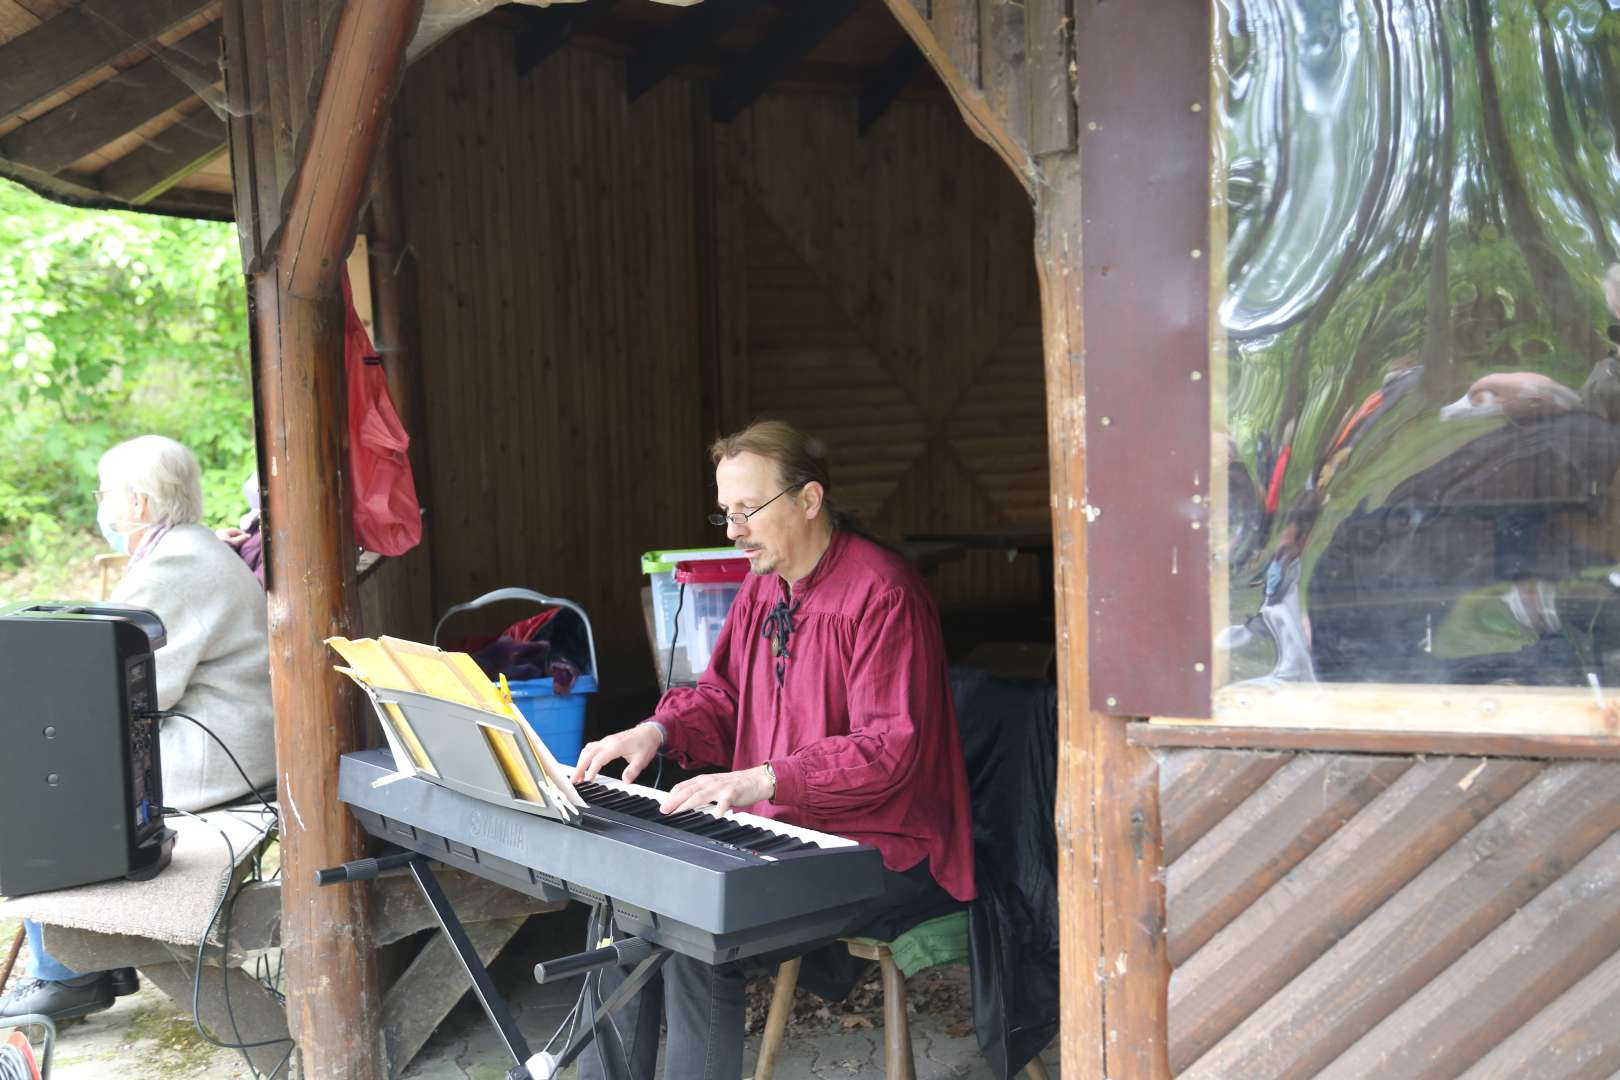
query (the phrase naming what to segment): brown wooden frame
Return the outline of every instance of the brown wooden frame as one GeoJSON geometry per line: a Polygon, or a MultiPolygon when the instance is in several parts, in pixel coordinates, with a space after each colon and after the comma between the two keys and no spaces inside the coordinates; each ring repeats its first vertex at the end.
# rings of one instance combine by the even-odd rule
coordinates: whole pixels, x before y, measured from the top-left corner
{"type": "Polygon", "coordinates": [[[1620,741],[1608,736],[1560,735],[1534,735],[1421,731],[1373,731],[1251,727],[1187,721],[1175,722],[1132,722],[1127,729],[1131,745],[1157,748],[1190,747],[1267,750],[1300,750],[1331,753],[1422,754],[1493,757],[1521,757],[1543,759],[1620,759],[1620,741]]]}

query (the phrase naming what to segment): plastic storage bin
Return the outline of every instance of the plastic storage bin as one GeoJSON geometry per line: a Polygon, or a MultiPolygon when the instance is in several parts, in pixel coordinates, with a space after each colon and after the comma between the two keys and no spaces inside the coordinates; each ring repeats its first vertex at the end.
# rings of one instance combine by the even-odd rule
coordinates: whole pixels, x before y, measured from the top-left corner
{"type": "Polygon", "coordinates": [[[666,657],[676,634],[676,620],[681,588],[675,580],[675,571],[678,563],[736,559],[738,554],[736,547],[727,546],[718,548],[652,551],[642,555],[642,572],[648,575],[653,605],[655,644],[658,653],[666,657]]]}
{"type": "Polygon", "coordinates": [[[596,678],[592,675],[582,673],[575,681],[569,693],[560,695],[555,692],[552,679],[548,678],[508,682],[513,702],[545,745],[561,763],[571,765],[577,762],[582,747],[585,722],[585,696],[597,690],[596,678]]]}
{"type": "Polygon", "coordinates": [[[677,585],[685,585],[685,596],[681,608],[679,645],[685,648],[690,669],[694,677],[706,670],[716,641],[731,607],[747,576],[749,564],[745,557],[722,560],[678,563],[675,575],[677,585]]]}
{"type": "Polygon", "coordinates": [[[590,670],[580,674],[567,694],[557,694],[552,678],[510,681],[508,685],[514,704],[535,732],[560,763],[571,765],[577,762],[582,747],[585,722],[586,698],[598,688],[597,660],[591,623],[583,608],[571,601],[520,588],[502,588],[446,610],[434,628],[432,641],[436,646],[443,623],[455,614],[505,600],[530,600],[544,607],[562,607],[574,611],[584,621],[590,653],[590,670]]]}

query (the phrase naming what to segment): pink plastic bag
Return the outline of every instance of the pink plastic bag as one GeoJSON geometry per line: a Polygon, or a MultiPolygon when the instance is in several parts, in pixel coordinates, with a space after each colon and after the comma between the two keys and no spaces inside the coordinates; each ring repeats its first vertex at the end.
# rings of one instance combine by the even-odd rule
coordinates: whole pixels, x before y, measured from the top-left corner
{"type": "Polygon", "coordinates": [[[384,369],[354,306],[347,273],[343,274],[343,288],[346,311],[345,361],[348,395],[349,450],[351,506],[357,543],[367,550],[390,556],[403,554],[420,542],[422,531],[421,513],[407,452],[410,440],[390,400],[384,369]]]}

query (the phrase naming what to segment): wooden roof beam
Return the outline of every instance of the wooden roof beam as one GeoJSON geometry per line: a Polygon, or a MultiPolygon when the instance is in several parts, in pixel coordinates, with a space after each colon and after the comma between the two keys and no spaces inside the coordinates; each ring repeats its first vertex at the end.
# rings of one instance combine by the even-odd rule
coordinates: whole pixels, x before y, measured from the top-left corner
{"type": "MultiPolygon", "coordinates": [[[[133,209],[124,202],[100,190],[94,177],[69,171],[53,175],[16,167],[0,160],[0,176],[27,188],[42,197],[63,205],[86,209],[133,209]]],[[[176,186],[155,197],[144,206],[132,208],[149,213],[223,221],[234,220],[234,205],[231,196],[215,192],[181,188],[176,186]]]]}
{"type": "Polygon", "coordinates": [[[87,0],[0,46],[0,121],[7,120],[120,57],[148,44],[155,38],[214,4],[217,0],[87,0]]]}
{"type": "Polygon", "coordinates": [[[516,38],[514,56],[517,77],[521,79],[537,68],[572,39],[576,32],[602,19],[616,4],[617,0],[599,0],[587,6],[550,7],[539,9],[525,7],[518,14],[523,24],[516,38]]]}
{"type": "Polygon", "coordinates": [[[218,62],[220,42],[218,23],[206,26],[150,58],[87,91],[0,139],[0,157],[47,173],[59,173],[84,156],[112,142],[198,95],[198,89],[212,86],[222,80],[218,62]]]}
{"type": "Polygon", "coordinates": [[[909,40],[899,46],[862,86],[858,98],[858,132],[863,137],[926,65],[926,59],[916,45],[909,40]]]}
{"type": "Polygon", "coordinates": [[[786,68],[807,58],[859,6],[860,0],[809,0],[799,4],[771,27],[756,47],[725,70],[711,88],[711,110],[715,120],[728,123],[764,93],[786,68]]]}
{"type": "Polygon", "coordinates": [[[626,65],[628,96],[632,102],[651,90],[678,68],[697,60],[711,43],[738,23],[741,19],[762,6],[762,0],[707,0],[676,20],[670,28],[652,38],[628,58],[626,65]]]}
{"type": "Polygon", "coordinates": [[[300,165],[291,185],[287,214],[278,249],[278,265],[283,287],[294,296],[313,299],[334,293],[347,251],[352,244],[365,185],[384,124],[404,70],[406,47],[415,30],[422,7],[420,0],[349,0],[342,10],[322,79],[315,111],[304,137],[300,165]]]}
{"type": "Polygon", "coordinates": [[[106,194],[134,205],[146,203],[169,189],[225,150],[228,140],[225,122],[205,107],[157,134],[138,149],[110,164],[98,176],[98,186],[106,194]]]}

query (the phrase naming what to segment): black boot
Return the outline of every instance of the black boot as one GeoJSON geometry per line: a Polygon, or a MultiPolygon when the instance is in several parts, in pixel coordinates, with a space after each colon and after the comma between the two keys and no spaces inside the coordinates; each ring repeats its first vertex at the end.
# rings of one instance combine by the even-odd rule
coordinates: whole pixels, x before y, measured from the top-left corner
{"type": "Polygon", "coordinates": [[[0,998],[0,1019],[36,1013],[48,1015],[55,1021],[84,1016],[112,1007],[115,995],[106,972],[97,972],[63,981],[28,980],[0,998]]]}
{"type": "Polygon", "coordinates": [[[132,967],[125,967],[110,970],[106,973],[111,990],[115,997],[121,997],[136,993],[139,989],[140,984],[136,970],[132,967]]]}

